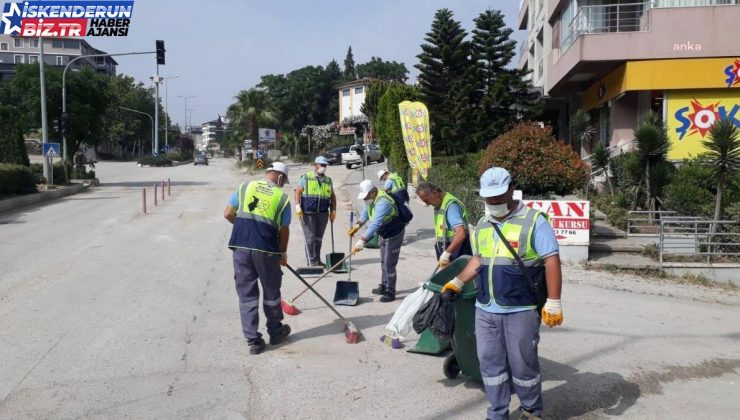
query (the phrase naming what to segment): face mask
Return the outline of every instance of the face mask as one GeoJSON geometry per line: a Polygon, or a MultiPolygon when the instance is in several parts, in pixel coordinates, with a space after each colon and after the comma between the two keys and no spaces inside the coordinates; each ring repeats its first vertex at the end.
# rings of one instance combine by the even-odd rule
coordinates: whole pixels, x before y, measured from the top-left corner
{"type": "Polygon", "coordinates": [[[325,174],[326,170],[326,168],[324,167],[320,167],[317,169],[317,173],[320,175],[321,175],[325,174]]]}
{"type": "Polygon", "coordinates": [[[485,211],[486,215],[499,218],[505,216],[509,213],[508,202],[503,204],[496,205],[492,205],[486,204],[485,211]]]}

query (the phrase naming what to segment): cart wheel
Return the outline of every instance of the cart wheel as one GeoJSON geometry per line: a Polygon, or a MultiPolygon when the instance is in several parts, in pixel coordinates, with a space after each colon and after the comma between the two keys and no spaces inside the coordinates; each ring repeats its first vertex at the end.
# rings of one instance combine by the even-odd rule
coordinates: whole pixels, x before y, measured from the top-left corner
{"type": "Polygon", "coordinates": [[[445,376],[450,379],[454,379],[458,376],[460,372],[460,368],[458,364],[457,360],[454,354],[447,357],[443,365],[443,371],[445,376]]]}

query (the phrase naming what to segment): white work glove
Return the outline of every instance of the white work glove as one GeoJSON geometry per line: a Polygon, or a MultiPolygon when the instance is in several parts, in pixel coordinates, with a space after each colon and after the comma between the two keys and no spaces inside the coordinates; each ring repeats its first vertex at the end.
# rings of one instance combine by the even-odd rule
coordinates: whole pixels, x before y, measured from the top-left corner
{"type": "Polygon", "coordinates": [[[352,250],[352,254],[354,255],[355,254],[363,249],[366,242],[365,240],[361,239],[360,238],[352,250]]]}
{"type": "Polygon", "coordinates": [[[450,263],[450,259],[452,255],[452,254],[446,251],[444,251],[440,256],[438,262],[438,266],[443,269],[443,268],[447,267],[450,263]]]}
{"type": "Polygon", "coordinates": [[[296,204],[295,208],[296,214],[299,218],[302,218],[303,214],[303,212],[300,204],[296,204]]]}
{"type": "Polygon", "coordinates": [[[542,310],[541,314],[543,323],[549,327],[557,326],[562,324],[563,320],[563,316],[561,304],[561,299],[550,299],[548,298],[542,310]]]}

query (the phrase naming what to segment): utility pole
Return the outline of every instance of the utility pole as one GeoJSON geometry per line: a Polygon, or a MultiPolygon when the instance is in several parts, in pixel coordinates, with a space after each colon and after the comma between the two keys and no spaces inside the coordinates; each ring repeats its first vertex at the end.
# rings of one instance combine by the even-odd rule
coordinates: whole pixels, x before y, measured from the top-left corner
{"type": "Polygon", "coordinates": [[[155,149],[153,152],[154,157],[159,155],[159,118],[160,113],[159,106],[159,84],[161,83],[161,79],[159,75],[159,66],[165,64],[165,52],[164,41],[158,39],[155,44],[156,48],[156,61],[155,90],[156,93],[154,117],[155,117],[154,126],[155,124],[155,149]]]}
{"type": "Polygon", "coordinates": [[[169,127],[168,106],[168,84],[167,80],[170,79],[179,78],[179,74],[174,76],[166,77],[162,77],[165,83],[165,144],[167,149],[169,149],[168,136],[169,127]]]}
{"type": "Polygon", "coordinates": [[[194,98],[196,97],[191,95],[189,96],[177,95],[178,98],[180,98],[184,99],[184,119],[183,124],[185,128],[186,133],[187,131],[188,117],[187,113],[188,111],[187,102],[189,98],[194,98]]]}
{"type": "MultiPolygon", "coordinates": [[[[48,143],[48,138],[47,113],[46,94],[45,74],[44,63],[44,53],[43,38],[39,36],[39,44],[40,52],[39,61],[40,83],[41,116],[42,120],[42,143],[48,143]]],[[[50,163],[48,157],[44,156],[44,177],[49,184],[51,180],[50,171],[50,163]]],[[[66,147],[65,150],[65,155],[64,166],[66,175],[66,147]]]]}

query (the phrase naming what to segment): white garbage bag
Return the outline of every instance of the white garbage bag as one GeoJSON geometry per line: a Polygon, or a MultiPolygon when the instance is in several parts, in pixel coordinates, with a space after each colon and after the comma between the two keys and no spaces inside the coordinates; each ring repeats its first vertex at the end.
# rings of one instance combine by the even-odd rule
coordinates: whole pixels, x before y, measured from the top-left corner
{"type": "Polygon", "coordinates": [[[433,292],[420,287],[419,289],[405,298],[387,325],[386,328],[388,335],[400,338],[404,338],[412,331],[413,317],[421,307],[425,303],[433,297],[433,292]]]}

